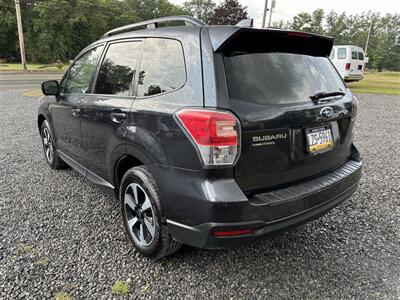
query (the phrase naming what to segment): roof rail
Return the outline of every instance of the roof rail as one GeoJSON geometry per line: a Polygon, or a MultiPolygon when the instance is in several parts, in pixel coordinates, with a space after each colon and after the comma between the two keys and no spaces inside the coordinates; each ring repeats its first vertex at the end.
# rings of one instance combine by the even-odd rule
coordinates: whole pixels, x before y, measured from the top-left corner
{"type": "Polygon", "coordinates": [[[180,15],[178,16],[169,16],[136,23],[123,26],[109,31],[105,33],[102,37],[106,37],[125,32],[130,31],[141,29],[140,27],[147,26],[147,29],[159,28],[159,23],[163,23],[177,21],[181,21],[185,22],[185,26],[199,26],[201,27],[208,26],[207,24],[195,18],[188,16],[180,15]]]}

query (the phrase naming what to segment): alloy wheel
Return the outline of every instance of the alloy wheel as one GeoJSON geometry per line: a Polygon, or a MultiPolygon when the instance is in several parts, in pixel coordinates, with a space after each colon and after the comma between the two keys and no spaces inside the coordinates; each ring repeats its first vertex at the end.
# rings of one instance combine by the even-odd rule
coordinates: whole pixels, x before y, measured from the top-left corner
{"type": "Polygon", "coordinates": [[[49,129],[45,127],[43,130],[42,134],[43,144],[46,158],[50,164],[51,163],[52,163],[54,156],[54,151],[53,144],[51,136],[49,129]]]}
{"type": "Polygon", "coordinates": [[[155,216],[153,207],[149,197],[144,189],[138,183],[131,183],[126,189],[124,194],[125,216],[130,235],[139,246],[149,246],[152,242],[154,238],[156,226],[155,223],[155,216]]]}

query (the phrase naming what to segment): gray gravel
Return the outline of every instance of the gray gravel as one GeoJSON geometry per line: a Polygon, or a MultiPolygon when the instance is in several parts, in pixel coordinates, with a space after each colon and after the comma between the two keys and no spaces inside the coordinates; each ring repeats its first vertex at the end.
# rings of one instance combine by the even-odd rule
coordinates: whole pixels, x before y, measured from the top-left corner
{"type": "Polygon", "coordinates": [[[186,247],[170,258],[154,263],[139,256],[132,248],[124,234],[120,219],[118,203],[100,192],[85,179],[72,170],[52,171],[45,163],[36,126],[37,98],[21,96],[19,92],[0,92],[1,125],[0,130],[0,299],[54,298],[57,292],[67,293],[74,299],[90,298],[101,299],[112,298],[111,288],[116,280],[130,281],[128,298],[196,298],[203,297],[224,299],[233,298],[336,298],[400,299],[400,146],[400,97],[373,95],[359,95],[360,107],[356,142],[365,157],[364,175],[359,191],[350,199],[320,219],[251,246],[233,250],[207,251],[186,247]]]}

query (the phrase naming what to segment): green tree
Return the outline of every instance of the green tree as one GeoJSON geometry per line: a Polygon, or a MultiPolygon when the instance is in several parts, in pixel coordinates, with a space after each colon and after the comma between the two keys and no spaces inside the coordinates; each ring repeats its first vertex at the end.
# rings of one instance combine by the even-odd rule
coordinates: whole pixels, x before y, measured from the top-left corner
{"type": "Polygon", "coordinates": [[[19,47],[18,43],[17,28],[17,24],[16,20],[15,11],[14,1],[10,0],[0,0],[0,59],[13,58],[19,56],[18,51],[19,47]]]}
{"type": "Polygon", "coordinates": [[[213,15],[210,19],[209,23],[215,25],[234,25],[242,20],[247,18],[247,7],[243,7],[237,0],[226,0],[218,6],[214,11],[213,15]]]}
{"type": "Polygon", "coordinates": [[[300,13],[293,18],[293,21],[290,26],[292,30],[301,31],[312,32],[314,33],[323,34],[324,30],[323,28],[324,12],[322,9],[317,9],[319,10],[315,10],[312,14],[306,13],[304,12],[300,13]]]}
{"type": "Polygon", "coordinates": [[[306,13],[298,13],[289,24],[289,28],[293,30],[298,30],[327,35],[335,38],[335,44],[346,44],[355,45],[364,48],[367,39],[369,28],[371,28],[370,39],[368,47],[369,67],[375,69],[400,70],[400,14],[389,14],[382,16],[377,13],[370,12],[353,15],[339,14],[333,11],[324,16],[323,10],[315,10],[312,14],[306,13]]]}
{"type": "Polygon", "coordinates": [[[184,2],[183,6],[186,11],[191,15],[203,21],[204,22],[208,23],[212,16],[213,16],[214,10],[216,6],[215,2],[212,0],[192,0],[184,2]]]}
{"type": "Polygon", "coordinates": [[[180,7],[172,4],[167,0],[45,0],[27,0],[24,4],[22,13],[27,24],[25,33],[26,39],[26,48],[29,61],[53,62],[59,59],[65,61],[74,58],[85,46],[98,39],[108,30],[124,25],[148,19],[171,15],[182,14],[186,12],[180,7]]]}

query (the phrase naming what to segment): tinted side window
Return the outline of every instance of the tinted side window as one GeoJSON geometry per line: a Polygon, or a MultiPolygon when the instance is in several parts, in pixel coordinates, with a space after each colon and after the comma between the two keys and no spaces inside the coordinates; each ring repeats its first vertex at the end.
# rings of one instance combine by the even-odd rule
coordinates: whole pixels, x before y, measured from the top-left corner
{"type": "Polygon", "coordinates": [[[68,79],[66,83],[64,92],[72,94],[83,94],[88,92],[91,78],[95,69],[103,48],[103,46],[101,46],[90,50],[82,55],[74,64],[71,68],[69,72],[68,79]]]}
{"type": "Polygon", "coordinates": [[[346,59],[346,48],[338,48],[337,54],[337,58],[340,59],[346,59]]]}
{"type": "Polygon", "coordinates": [[[138,96],[148,96],[158,94],[165,92],[172,91],[181,87],[185,84],[186,78],[186,72],[183,51],[181,44],[175,40],[150,38],[146,40],[144,48],[138,83],[138,96]]]}
{"type": "Polygon", "coordinates": [[[101,66],[99,72],[95,89],[95,93],[100,94],[128,95],[131,85],[133,77],[136,72],[136,64],[141,42],[136,41],[131,41],[127,42],[123,42],[111,44],[108,49],[101,66]]]}
{"type": "Polygon", "coordinates": [[[352,59],[358,59],[358,55],[357,50],[353,49],[352,50],[352,59]]]}
{"type": "Polygon", "coordinates": [[[358,59],[360,60],[364,60],[364,56],[363,52],[359,51],[358,54],[358,59]]]}

